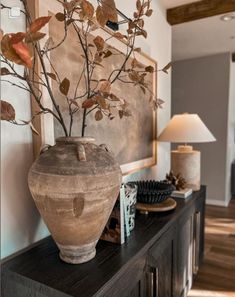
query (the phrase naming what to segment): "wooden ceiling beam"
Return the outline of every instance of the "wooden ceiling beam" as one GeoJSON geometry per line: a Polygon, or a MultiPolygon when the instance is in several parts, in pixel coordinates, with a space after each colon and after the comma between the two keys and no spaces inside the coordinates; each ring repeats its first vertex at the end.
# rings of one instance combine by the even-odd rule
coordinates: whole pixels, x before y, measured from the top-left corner
{"type": "Polygon", "coordinates": [[[169,24],[174,25],[182,23],[196,20],[217,15],[222,14],[224,14],[235,11],[235,0],[203,0],[201,1],[200,1],[184,5],[173,8],[167,10],[167,20],[169,24]]]}

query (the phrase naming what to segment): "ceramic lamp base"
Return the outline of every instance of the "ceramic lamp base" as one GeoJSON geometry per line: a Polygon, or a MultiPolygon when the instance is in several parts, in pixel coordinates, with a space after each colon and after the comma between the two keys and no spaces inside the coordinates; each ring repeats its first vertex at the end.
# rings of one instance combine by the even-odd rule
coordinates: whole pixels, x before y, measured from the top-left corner
{"type": "Polygon", "coordinates": [[[179,145],[178,150],[173,150],[171,153],[171,170],[176,174],[180,173],[187,183],[186,187],[196,191],[200,189],[200,151],[196,151],[191,148],[193,147],[187,146],[180,146],[179,145]]]}

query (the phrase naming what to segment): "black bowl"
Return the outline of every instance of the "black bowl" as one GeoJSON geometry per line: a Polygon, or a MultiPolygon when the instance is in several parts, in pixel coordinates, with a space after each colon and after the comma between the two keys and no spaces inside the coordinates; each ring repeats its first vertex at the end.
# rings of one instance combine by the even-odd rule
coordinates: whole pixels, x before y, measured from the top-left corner
{"type": "Polygon", "coordinates": [[[164,181],[157,181],[151,180],[149,181],[142,181],[136,182],[138,189],[137,196],[137,200],[139,203],[152,204],[160,203],[167,199],[175,189],[173,185],[168,183],[164,181]]]}

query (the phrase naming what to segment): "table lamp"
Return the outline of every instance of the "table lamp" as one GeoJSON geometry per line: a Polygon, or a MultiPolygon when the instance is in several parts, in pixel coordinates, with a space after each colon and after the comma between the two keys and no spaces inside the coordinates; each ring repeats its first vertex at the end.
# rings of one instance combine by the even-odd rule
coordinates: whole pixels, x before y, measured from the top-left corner
{"type": "Polygon", "coordinates": [[[195,191],[200,189],[200,151],[193,150],[193,146],[187,145],[187,143],[193,143],[212,142],[216,140],[197,114],[191,114],[186,113],[174,115],[166,127],[161,133],[158,138],[158,141],[166,142],[179,143],[184,143],[184,145],[179,145],[177,150],[171,150],[171,169],[175,175],[176,174],[180,173],[185,179],[187,183],[186,187],[191,189],[195,191]]]}

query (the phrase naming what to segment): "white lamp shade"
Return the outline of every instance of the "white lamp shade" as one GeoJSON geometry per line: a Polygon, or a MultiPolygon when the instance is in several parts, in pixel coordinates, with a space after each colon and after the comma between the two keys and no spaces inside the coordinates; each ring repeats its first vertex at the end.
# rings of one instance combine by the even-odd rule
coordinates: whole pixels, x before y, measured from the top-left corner
{"type": "Polygon", "coordinates": [[[187,113],[183,114],[174,115],[166,127],[158,137],[158,141],[168,142],[183,143],[191,143],[212,142],[216,140],[216,139],[205,125],[197,114],[190,114],[187,113]]]}

